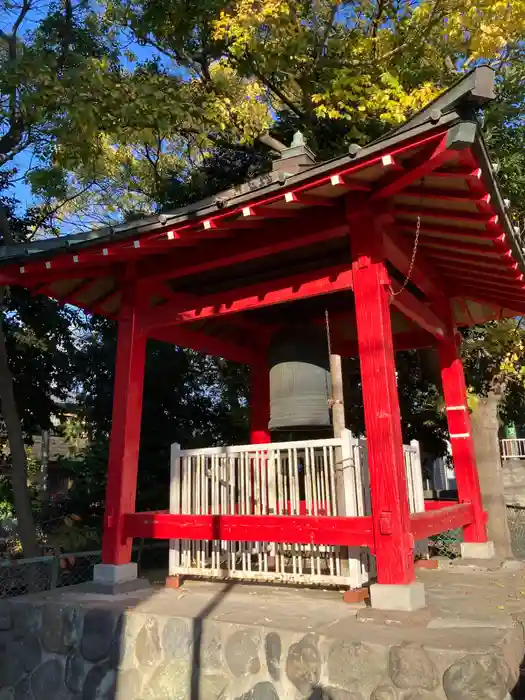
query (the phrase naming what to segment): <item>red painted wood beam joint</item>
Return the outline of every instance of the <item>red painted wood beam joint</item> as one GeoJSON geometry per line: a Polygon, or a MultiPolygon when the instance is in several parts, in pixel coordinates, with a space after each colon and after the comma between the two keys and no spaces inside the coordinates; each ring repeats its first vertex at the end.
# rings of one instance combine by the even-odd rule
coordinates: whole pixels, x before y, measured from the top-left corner
{"type": "Polygon", "coordinates": [[[183,539],[213,541],[272,542],[279,543],[373,547],[372,524],[372,517],[306,516],[205,515],[189,515],[158,513],[134,513],[125,515],[123,521],[124,536],[129,538],[142,537],[157,539],[183,539]]]}

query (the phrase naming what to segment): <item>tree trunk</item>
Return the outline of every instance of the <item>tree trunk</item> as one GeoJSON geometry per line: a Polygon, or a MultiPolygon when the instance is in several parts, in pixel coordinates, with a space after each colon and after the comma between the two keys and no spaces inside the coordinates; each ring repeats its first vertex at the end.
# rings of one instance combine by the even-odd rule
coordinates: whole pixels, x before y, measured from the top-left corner
{"type": "Polygon", "coordinates": [[[471,420],[483,505],[488,514],[488,536],[494,543],[497,558],[513,558],[504,492],[499,445],[499,420],[498,413],[500,398],[500,392],[492,391],[485,397],[480,397],[471,415],[471,420]]]}
{"type": "MultiPolygon", "coordinates": [[[[18,534],[21,541],[24,557],[38,556],[39,551],[27,480],[27,461],[21,423],[15,398],[13,377],[9,365],[7,353],[3,323],[3,307],[5,296],[5,287],[0,285],[0,404],[6,428],[9,445],[11,462],[11,483],[13,492],[15,511],[18,527],[18,534]]],[[[3,207],[0,206],[0,226],[5,244],[13,244],[9,225],[3,207]]]]}
{"type": "Polygon", "coordinates": [[[18,525],[18,533],[21,541],[24,557],[38,556],[39,552],[27,480],[27,463],[21,423],[14,394],[14,387],[12,375],[8,362],[3,325],[3,320],[0,316],[0,397],[2,413],[6,426],[11,458],[11,483],[13,491],[15,509],[18,525]]]}

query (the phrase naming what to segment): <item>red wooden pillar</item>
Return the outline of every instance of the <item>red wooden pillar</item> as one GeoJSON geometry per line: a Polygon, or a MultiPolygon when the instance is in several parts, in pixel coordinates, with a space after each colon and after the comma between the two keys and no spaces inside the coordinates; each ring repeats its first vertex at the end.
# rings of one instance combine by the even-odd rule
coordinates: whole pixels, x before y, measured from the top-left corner
{"type": "Polygon", "coordinates": [[[487,542],[487,535],[473,441],[469,411],[467,401],[467,393],[463,366],[460,356],[454,332],[450,331],[446,337],[439,343],[439,358],[453,461],[454,465],[459,502],[464,503],[472,503],[474,522],[464,527],[464,541],[474,543],[487,542]]]}
{"type": "Polygon", "coordinates": [[[130,562],[132,541],[123,537],[123,514],[135,512],[135,507],[141,422],[146,342],[146,335],[140,326],[140,300],[139,285],[133,281],[129,281],[123,291],[118,324],[118,340],[116,358],[114,393],[105,512],[102,548],[102,564],[126,564],[130,562]]]}
{"type": "Polygon", "coordinates": [[[380,233],[364,221],[360,230],[352,229],[353,281],[366,432],[378,584],[409,584],[414,581],[413,540],[410,530],[410,517],[405,472],[404,457],[390,312],[389,287],[389,275],[385,266],[380,233]]]}
{"type": "Polygon", "coordinates": [[[265,444],[271,442],[271,435],[268,427],[270,419],[270,397],[269,368],[265,358],[263,360],[251,366],[250,418],[250,444],[265,444]]]}

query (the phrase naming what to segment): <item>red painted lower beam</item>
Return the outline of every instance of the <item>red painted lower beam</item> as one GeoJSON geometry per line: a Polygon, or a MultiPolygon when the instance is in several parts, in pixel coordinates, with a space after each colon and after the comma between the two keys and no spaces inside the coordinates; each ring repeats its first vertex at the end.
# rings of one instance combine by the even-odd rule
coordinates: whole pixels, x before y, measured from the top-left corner
{"type": "Polygon", "coordinates": [[[228,515],[196,515],[153,513],[133,513],[124,516],[124,532],[126,537],[137,537],[161,539],[219,540],[230,541],[287,543],[324,545],[373,546],[372,517],[340,517],[228,515]]]}
{"type": "Polygon", "coordinates": [[[422,540],[431,535],[436,535],[449,530],[458,528],[473,522],[473,516],[472,505],[469,503],[464,503],[411,515],[410,520],[412,533],[415,540],[422,540]]]}

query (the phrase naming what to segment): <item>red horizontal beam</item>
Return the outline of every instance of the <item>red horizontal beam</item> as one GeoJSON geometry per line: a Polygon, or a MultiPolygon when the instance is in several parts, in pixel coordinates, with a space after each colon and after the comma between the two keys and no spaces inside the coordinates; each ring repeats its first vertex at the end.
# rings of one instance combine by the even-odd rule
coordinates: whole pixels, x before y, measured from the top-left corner
{"type": "Polygon", "coordinates": [[[260,542],[373,547],[372,517],[306,516],[211,515],[188,515],[157,513],[135,513],[125,515],[123,531],[126,538],[143,537],[158,539],[221,540],[226,541],[260,542]]]}
{"type": "MultiPolygon", "coordinates": [[[[258,322],[252,318],[248,318],[245,316],[237,315],[229,321],[228,332],[220,334],[224,337],[228,337],[231,327],[241,329],[241,331],[249,330],[251,334],[250,337],[262,344],[266,342],[278,327],[258,322]]],[[[199,299],[196,295],[184,293],[176,292],[166,283],[160,282],[152,282],[146,284],[146,290],[155,295],[163,297],[166,303],[172,302],[180,304],[181,303],[189,307],[198,304],[199,299]]]]}
{"type": "Polygon", "coordinates": [[[410,516],[411,530],[414,540],[422,540],[430,536],[439,534],[443,532],[465,526],[473,521],[472,505],[469,503],[463,503],[421,513],[417,513],[410,516]]]}
{"type": "Polygon", "coordinates": [[[352,288],[352,273],[346,264],[322,270],[316,270],[298,275],[237,289],[204,296],[199,299],[197,308],[189,308],[182,303],[173,302],[148,310],[145,320],[146,327],[152,328],[189,322],[298,300],[332,293],[352,288]]]}

